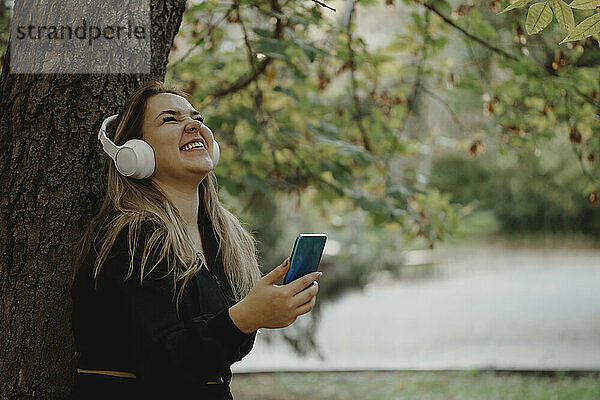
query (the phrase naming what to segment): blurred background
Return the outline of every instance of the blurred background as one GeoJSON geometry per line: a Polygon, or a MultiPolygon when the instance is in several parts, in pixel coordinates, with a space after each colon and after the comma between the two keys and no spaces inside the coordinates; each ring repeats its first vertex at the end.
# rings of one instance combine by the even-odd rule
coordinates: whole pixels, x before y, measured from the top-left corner
{"type": "MultiPolygon", "coordinates": [[[[538,35],[526,35],[526,8],[498,14],[509,2],[492,1],[360,0],[311,1],[305,0],[235,1],[231,2],[190,0],[170,55],[166,81],[190,91],[221,146],[221,160],[217,172],[221,200],[242,219],[258,240],[261,269],[266,273],[288,256],[297,233],[328,233],[328,242],[319,269],[323,271],[316,308],[285,329],[260,329],[252,353],[232,366],[235,375],[231,385],[236,399],[294,399],[304,395],[314,399],[487,398],[600,398],[600,170],[597,154],[600,149],[599,45],[596,36],[559,45],[566,32],[555,21],[538,35]]],[[[8,26],[12,2],[1,2],[1,22],[8,26]]],[[[5,51],[9,33],[2,30],[0,55],[5,51]]],[[[575,11],[577,21],[595,11],[575,11]]]]}

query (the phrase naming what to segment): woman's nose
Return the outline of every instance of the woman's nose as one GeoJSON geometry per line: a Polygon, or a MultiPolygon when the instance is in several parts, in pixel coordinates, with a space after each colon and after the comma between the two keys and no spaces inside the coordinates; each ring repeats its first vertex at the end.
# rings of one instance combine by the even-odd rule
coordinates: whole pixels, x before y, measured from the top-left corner
{"type": "Polygon", "coordinates": [[[185,125],[186,132],[192,133],[196,133],[199,132],[200,128],[201,128],[202,124],[200,121],[193,119],[192,119],[185,125]]]}

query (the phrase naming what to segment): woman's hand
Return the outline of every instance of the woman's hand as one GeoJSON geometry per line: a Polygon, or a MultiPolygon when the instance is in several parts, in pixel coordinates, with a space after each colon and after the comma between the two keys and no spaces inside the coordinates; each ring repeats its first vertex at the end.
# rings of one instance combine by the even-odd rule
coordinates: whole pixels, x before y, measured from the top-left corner
{"type": "Polygon", "coordinates": [[[279,278],[283,277],[289,268],[289,258],[280,265],[259,280],[242,300],[229,309],[232,320],[243,333],[250,333],[260,328],[282,328],[291,325],[299,315],[305,314],[312,310],[316,301],[316,295],[318,291],[318,285],[316,281],[322,276],[321,272],[310,273],[285,285],[275,285],[279,278]]]}

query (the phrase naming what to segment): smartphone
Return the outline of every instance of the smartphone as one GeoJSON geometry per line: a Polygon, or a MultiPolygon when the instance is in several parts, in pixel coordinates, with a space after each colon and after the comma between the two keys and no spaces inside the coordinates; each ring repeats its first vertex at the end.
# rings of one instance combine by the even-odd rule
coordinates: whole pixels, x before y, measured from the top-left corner
{"type": "Polygon", "coordinates": [[[295,241],[290,259],[290,266],[282,284],[286,284],[294,280],[317,270],[320,263],[327,238],[326,234],[299,234],[295,241]]]}

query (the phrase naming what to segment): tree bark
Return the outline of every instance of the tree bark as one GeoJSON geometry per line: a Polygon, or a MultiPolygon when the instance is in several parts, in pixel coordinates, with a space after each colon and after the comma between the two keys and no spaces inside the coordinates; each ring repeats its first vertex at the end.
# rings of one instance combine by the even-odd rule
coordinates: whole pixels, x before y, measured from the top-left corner
{"type": "Polygon", "coordinates": [[[151,74],[10,74],[10,47],[4,57],[0,84],[0,399],[67,399],[73,387],[78,358],[74,345],[71,323],[71,286],[72,258],[74,247],[86,226],[98,210],[104,195],[105,170],[103,161],[105,156],[97,139],[97,133],[103,118],[118,112],[131,92],[139,85],[151,79],[164,80],[169,52],[180,25],[185,7],[185,0],[151,0],[151,74]]]}

